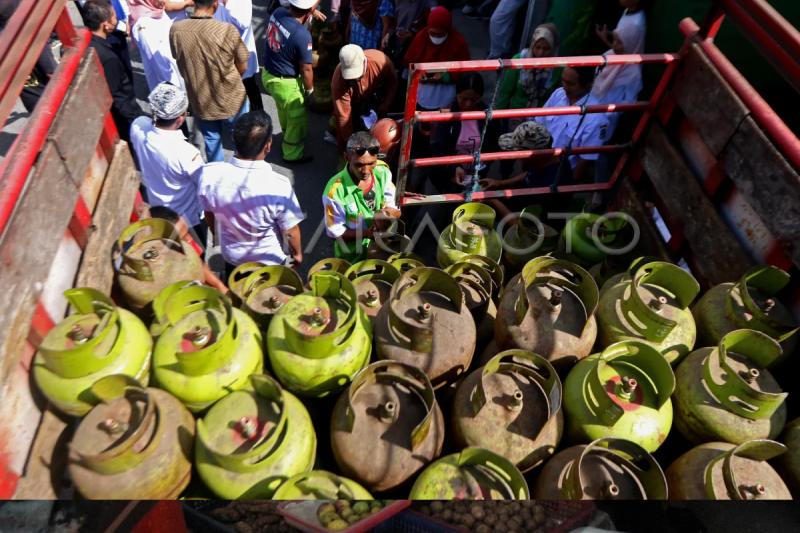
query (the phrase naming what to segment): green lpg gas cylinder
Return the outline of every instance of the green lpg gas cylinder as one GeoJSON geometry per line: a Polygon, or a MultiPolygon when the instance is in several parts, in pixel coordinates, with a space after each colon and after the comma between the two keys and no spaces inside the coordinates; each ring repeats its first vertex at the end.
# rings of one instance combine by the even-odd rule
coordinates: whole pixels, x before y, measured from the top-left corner
{"type": "Polygon", "coordinates": [[[584,212],[568,221],[563,229],[558,246],[559,250],[574,254],[581,260],[582,264],[588,267],[604,261],[610,251],[618,249],[624,240],[625,230],[628,225],[628,217],[623,213],[618,215],[614,218],[608,215],[598,215],[584,212]]]}
{"type": "Polygon", "coordinates": [[[245,283],[251,274],[268,265],[258,262],[248,262],[234,268],[229,277],[228,282],[229,291],[228,295],[234,307],[241,308],[243,301],[242,293],[244,288],[245,283]]]}
{"type": "Polygon", "coordinates": [[[279,309],[295,296],[305,291],[302,280],[295,270],[284,266],[266,266],[251,272],[243,284],[241,293],[243,301],[241,307],[256,323],[263,334],[266,334],[270,322],[279,309]]]}
{"type": "Polygon", "coordinates": [[[358,302],[373,324],[375,319],[383,304],[388,300],[393,284],[400,276],[399,271],[391,264],[382,260],[369,259],[355,264],[346,271],[345,275],[353,284],[357,294],[358,302]]]}
{"type": "Polygon", "coordinates": [[[408,499],[417,500],[474,500],[478,499],[491,500],[526,500],[530,498],[529,489],[524,477],[514,464],[500,455],[482,448],[469,447],[458,453],[441,458],[426,468],[417,479],[412,488],[408,499]]]}
{"type": "Polygon", "coordinates": [[[197,443],[195,449],[195,461],[199,475],[207,486],[221,499],[267,499],[272,497],[276,489],[290,477],[309,471],[315,462],[317,439],[311,419],[305,407],[295,396],[281,388],[277,381],[266,375],[254,374],[249,377],[249,384],[243,389],[233,392],[214,404],[197,424],[197,443]]]}
{"type": "Polygon", "coordinates": [[[691,443],[722,442],[738,444],[755,439],[775,439],[783,429],[787,417],[786,396],[766,367],[781,355],[781,349],[777,342],[762,333],[751,330],[736,330],[724,336],[717,347],[700,349],[692,352],[676,369],[677,386],[674,397],[676,427],[691,443]]]}
{"type": "Polygon", "coordinates": [[[309,271],[307,276],[306,289],[311,291],[311,282],[314,274],[318,272],[332,271],[344,275],[348,269],[353,265],[344,259],[334,258],[326,258],[313,265],[309,271]]]}
{"type": "Polygon", "coordinates": [[[200,286],[204,285],[197,281],[188,281],[184,280],[172,284],[163,289],[153,301],[152,305],[153,311],[153,320],[150,325],[149,330],[155,344],[163,332],[171,326],[165,312],[165,304],[168,298],[185,287],[200,286]]]}
{"type": "Polygon", "coordinates": [[[187,287],[168,297],[164,307],[166,316],[170,325],[159,338],[153,357],[154,377],[159,387],[167,390],[183,402],[193,413],[199,413],[224,396],[247,385],[249,375],[263,371],[262,338],[257,326],[247,314],[233,307],[229,299],[214,288],[206,287],[187,287]]]}
{"type": "Polygon", "coordinates": [[[381,309],[376,321],[375,330],[376,358],[382,360],[399,361],[422,369],[436,389],[456,382],[469,366],[475,349],[476,335],[476,326],[458,282],[443,270],[427,267],[421,267],[406,272],[394,284],[389,300],[381,309]]]}
{"type": "Polygon", "coordinates": [[[594,314],[598,299],[598,291],[593,279],[586,271],[574,263],[546,256],[532,259],[524,268],[525,281],[514,286],[509,285],[501,299],[495,324],[495,341],[499,350],[520,349],[535,353],[545,358],[560,372],[568,370],[578,361],[589,355],[594,344],[597,330],[594,314]]]}
{"type": "Polygon", "coordinates": [[[132,224],[124,231],[115,244],[113,251],[114,266],[117,274],[117,281],[131,309],[137,312],[152,302],[162,290],[173,283],[183,280],[204,282],[203,261],[191,245],[181,240],[174,226],[168,221],[161,219],[145,219],[132,224]]]}
{"type": "Polygon", "coordinates": [[[386,260],[401,273],[403,273],[414,268],[425,266],[424,259],[416,253],[410,252],[405,252],[392,255],[386,260]]]}
{"type": "Polygon", "coordinates": [[[521,213],[517,224],[506,232],[503,239],[504,243],[503,257],[504,263],[509,272],[514,274],[520,272],[526,263],[532,259],[546,254],[555,250],[558,244],[559,233],[551,227],[544,224],[540,221],[542,207],[537,205],[525,208],[521,213]]]}
{"type": "Polygon", "coordinates": [[[190,482],[191,472],[191,454],[195,431],[195,420],[182,403],[167,392],[157,389],[145,388],[129,376],[113,375],[98,380],[87,392],[96,404],[79,425],[69,446],[69,473],[78,491],[85,499],[144,499],[153,500],[177,498],[190,482]]]}
{"type": "Polygon", "coordinates": [[[755,330],[768,335],[780,343],[783,350],[782,356],[773,362],[771,366],[777,366],[795,353],[797,346],[797,332],[800,327],[794,322],[790,313],[775,295],[790,282],[789,274],[775,267],[769,266],[758,266],[751,269],[736,283],[723,283],[712,288],[691,308],[697,327],[697,342],[699,346],[716,346],[727,333],[739,329],[755,330]]]}
{"type": "Polygon", "coordinates": [[[602,270],[597,276],[592,271],[597,272],[596,264],[590,271],[597,281],[600,292],[601,299],[609,289],[620,283],[630,281],[640,266],[646,264],[654,262],[665,262],[662,258],[651,256],[643,256],[633,260],[624,271],[612,275],[604,279],[602,270]]]}
{"type": "Polygon", "coordinates": [[[786,425],[780,440],[787,448],[787,452],[779,457],[776,461],[776,467],[790,490],[795,499],[800,498],[800,418],[799,418],[786,425]]]}
{"type": "Polygon", "coordinates": [[[739,445],[719,442],[702,444],[687,452],[671,464],[666,471],[670,497],[677,500],[788,500],[792,497],[786,485],[774,468],[767,462],[780,456],[786,452],[786,447],[777,442],[766,440],[751,440],[739,445]]]}
{"type": "Polygon", "coordinates": [[[478,350],[482,350],[487,343],[493,338],[495,321],[497,313],[497,308],[492,298],[494,285],[490,274],[482,267],[474,263],[460,261],[444,269],[447,273],[454,277],[461,287],[465,303],[473,317],[476,327],[476,344],[478,350]]]}
{"type": "Polygon", "coordinates": [[[281,308],[271,321],[268,332],[267,341],[270,362],[275,375],[284,387],[292,392],[303,396],[322,397],[342,391],[352,380],[359,371],[368,365],[372,344],[372,328],[369,320],[358,302],[355,286],[343,275],[332,271],[320,271],[313,274],[311,281],[312,290],[296,296],[281,308]]]}
{"type": "MultiPolygon", "coordinates": [[[[521,284],[524,280],[525,275],[527,271],[526,268],[531,263],[530,261],[523,266],[521,271],[512,276],[507,283],[502,286],[499,292],[498,298],[501,300],[507,290],[521,284]]],[[[580,265],[580,260],[572,254],[557,251],[555,252],[551,252],[542,255],[544,256],[567,261],[576,265],[580,265]]]]}
{"type": "Polygon", "coordinates": [[[499,296],[504,284],[506,278],[504,268],[495,261],[485,256],[475,254],[473,255],[467,255],[461,258],[459,262],[471,263],[479,266],[488,272],[492,281],[492,298],[496,304],[499,302],[499,296]]]}
{"type": "Polygon", "coordinates": [[[589,444],[574,446],[561,451],[545,464],[538,476],[533,491],[533,498],[539,500],[666,500],[668,496],[668,487],[664,473],[658,463],[645,449],[638,445],[620,438],[607,437],[598,439],[589,444]]]}
{"type": "Polygon", "coordinates": [[[599,345],[604,348],[621,341],[634,340],[649,344],[661,352],[668,362],[675,366],[691,351],[695,344],[696,328],[689,306],[700,291],[699,284],[691,275],[675,265],[659,262],[639,262],[628,273],[622,281],[608,288],[600,299],[597,316],[599,330],[598,339],[599,345]]]}
{"type": "Polygon", "coordinates": [[[623,438],[639,445],[649,452],[657,450],[667,437],[672,424],[673,410],[670,398],[675,388],[675,379],[672,369],[659,352],[647,344],[634,341],[627,341],[612,345],[599,354],[595,354],[581,361],[570,371],[564,386],[564,408],[567,421],[567,433],[571,441],[577,443],[588,443],[603,437],[623,438]]]}
{"type": "Polygon", "coordinates": [[[495,211],[487,205],[476,203],[467,203],[458,207],[452,216],[452,222],[441,234],[438,242],[437,259],[441,269],[453,264],[465,255],[476,254],[486,256],[499,264],[502,257],[502,240],[493,228],[496,215],[495,211]]]}
{"type": "Polygon", "coordinates": [[[402,220],[398,219],[390,219],[391,223],[387,229],[383,231],[376,231],[373,237],[370,241],[367,252],[367,259],[387,261],[391,256],[402,253],[411,253],[413,246],[411,239],[405,235],[405,226],[402,220]]]}
{"type": "Polygon", "coordinates": [[[353,481],[325,471],[315,470],[297,475],[284,482],[275,493],[272,499],[278,500],[373,500],[372,495],[364,488],[357,483],[353,481]]]}
{"type": "Polygon", "coordinates": [[[123,374],[132,377],[146,385],[148,381],[153,341],[142,321],[129,311],[116,307],[110,298],[97,290],[86,288],[77,288],[64,291],[65,297],[77,312],[56,325],[44,338],[33,360],[33,376],[40,390],[55,407],[64,413],[75,416],[83,416],[91,410],[93,405],[86,397],[90,388],[97,380],[110,375],[123,374]]]}
{"type": "Polygon", "coordinates": [[[382,492],[400,487],[441,454],[445,434],[444,419],[430,382],[424,372],[414,366],[392,361],[373,363],[359,374],[345,393],[340,396],[331,417],[331,448],[337,464],[343,473],[366,487],[369,491],[382,492]]]}
{"type": "Polygon", "coordinates": [[[513,463],[524,473],[551,458],[559,444],[563,431],[564,421],[561,408],[562,398],[561,382],[552,366],[543,358],[535,354],[518,349],[499,353],[483,367],[472,372],[459,387],[454,400],[452,424],[454,439],[460,447],[475,446],[487,449],[504,457],[513,463]]]}

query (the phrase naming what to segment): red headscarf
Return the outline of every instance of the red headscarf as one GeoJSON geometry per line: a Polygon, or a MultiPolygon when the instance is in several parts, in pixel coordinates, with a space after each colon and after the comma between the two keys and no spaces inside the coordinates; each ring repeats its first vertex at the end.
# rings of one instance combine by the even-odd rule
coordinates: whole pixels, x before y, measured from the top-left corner
{"type": "Polygon", "coordinates": [[[414,63],[453,61],[470,61],[468,44],[460,33],[452,27],[452,17],[450,11],[440,5],[431,11],[428,20],[428,26],[421,30],[414,39],[404,58],[404,67],[414,63]],[[441,44],[437,45],[432,42],[429,35],[431,29],[440,32],[447,32],[447,39],[441,44]]]}

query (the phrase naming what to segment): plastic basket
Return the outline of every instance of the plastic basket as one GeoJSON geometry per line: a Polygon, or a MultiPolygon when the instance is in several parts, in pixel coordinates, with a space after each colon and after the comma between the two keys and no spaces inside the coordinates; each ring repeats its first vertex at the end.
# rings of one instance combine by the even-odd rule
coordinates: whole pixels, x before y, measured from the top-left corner
{"type": "MultiPolygon", "coordinates": [[[[343,530],[341,533],[364,533],[369,530],[375,528],[385,521],[390,519],[410,505],[410,500],[397,500],[373,515],[358,522],[343,530]]],[[[289,501],[279,505],[277,512],[284,517],[286,523],[293,527],[309,533],[330,533],[330,531],[318,523],[309,522],[296,516],[287,510],[287,506],[293,502],[289,501]]]]}
{"type": "MultiPolygon", "coordinates": [[[[408,510],[397,515],[375,530],[381,533],[468,533],[471,531],[466,528],[445,522],[435,518],[425,516],[413,510],[408,510]]],[[[595,508],[594,502],[586,501],[553,501],[537,500],[538,504],[544,507],[546,517],[559,521],[559,525],[549,532],[551,533],[566,533],[576,528],[587,525],[595,508]]]]}

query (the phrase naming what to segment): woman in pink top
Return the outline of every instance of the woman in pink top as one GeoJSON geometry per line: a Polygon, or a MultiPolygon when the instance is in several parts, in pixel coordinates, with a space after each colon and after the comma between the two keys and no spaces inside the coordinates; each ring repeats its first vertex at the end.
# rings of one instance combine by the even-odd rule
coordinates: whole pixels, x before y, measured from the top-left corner
{"type": "MultiPolygon", "coordinates": [[[[435,123],[434,130],[431,140],[431,157],[451,155],[471,155],[478,151],[485,120],[470,120],[435,123]]],[[[484,110],[488,107],[482,100],[484,92],[484,82],[480,74],[475,72],[462,73],[456,84],[456,98],[448,110],[454,112],[484,110]]],[[[431,167],[431,178],[433,186],[441,193],[463,191],[465,180],[476,173],[472,164],[431,167]]],[[[502,132],[500,120],[492,120],[488,125],[481,152],[499,152],[498,140],[502,132]]],[[[488,173],[488,165],[484,164],[477,174],[484,178],[488,173]]]]}

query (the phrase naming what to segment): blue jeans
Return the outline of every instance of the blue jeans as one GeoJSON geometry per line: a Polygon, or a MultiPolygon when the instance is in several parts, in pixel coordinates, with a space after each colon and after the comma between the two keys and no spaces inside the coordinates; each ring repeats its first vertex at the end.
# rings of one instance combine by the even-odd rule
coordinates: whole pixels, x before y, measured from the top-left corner
{"type": "Polygon", "coordinates": [[[499,4],[492,15],[490,21],[490,49],[487,59],[497,59],[502,57],[509,56],[516,21],[516,17],[519,10],[528,3],[528,0],[500,0],[499,4]]]}
{"type": "Polygon", "coordinates": [[[228,136],[232,134],[235,121],[242,115],[249,111],[249,102],[246,98],[244,104],[238,113],[232,117],[224,120],[208,121],[196,118],[198,126],[202,133],[205,143],[206,158],[208,162],[225,162],[221,136],[224,129],[228,136]]]}

